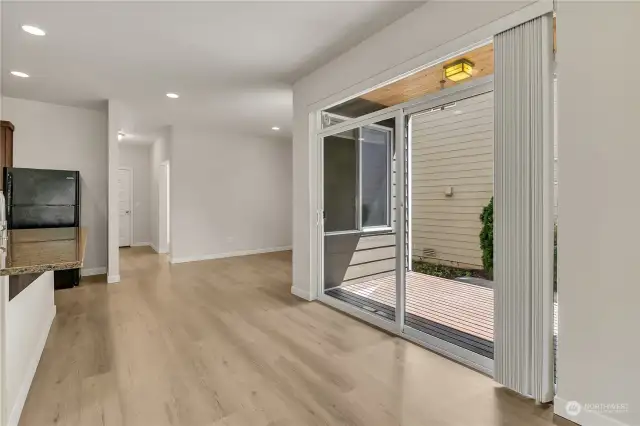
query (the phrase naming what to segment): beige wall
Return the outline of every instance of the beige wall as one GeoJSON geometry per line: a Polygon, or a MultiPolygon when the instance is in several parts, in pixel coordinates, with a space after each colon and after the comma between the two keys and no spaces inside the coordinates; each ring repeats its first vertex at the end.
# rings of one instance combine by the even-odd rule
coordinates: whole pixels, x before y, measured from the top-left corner
{"type": "Polygon", "coordinates": [[[462,267],[482,268],[482,262],[479,236],[482,225],[480,214],[493,195],[493,92],[457,102],[452,108],[430,113],[414,115],[412,121],[412,161],[412,191],[411,198],[412,254],[414,258],[425,255],[425,260],[462,267]],[[454,195],[448,197],[445,192],[451,186],[454,195]]]}
{"type": "Polygon", "coordinates": [[[171,262],[182,262],[242,254],[291,249],[291,161],[292,149],[290,139],[274,137],[269,138],[246,135],[221,133],[214,129],[174,126],[172,133],[170,148],[171,172],[171,262]]]}
{"type": "Polygon", "coordinates": [[[560,1],[558,8],[558,117],[560,173],[559,177],[558,286],[559,318],[557,411],[566,416],[566,401],[594,404],[626,404],[627,410],[584,410],[570,419],[582,425],[640,425],[640,400],[638,356],[640,345],[638,336],[640,288],[638,274],[640,198],[638,194],[640,146],[638,139],[638,119],[640,115],[640,88],[633,73],[612,73],[612,59],[616,70],[640,70],[640,56],[636,54],[638,43],[637,32],[640,2],[586,2],[560,1]]]}

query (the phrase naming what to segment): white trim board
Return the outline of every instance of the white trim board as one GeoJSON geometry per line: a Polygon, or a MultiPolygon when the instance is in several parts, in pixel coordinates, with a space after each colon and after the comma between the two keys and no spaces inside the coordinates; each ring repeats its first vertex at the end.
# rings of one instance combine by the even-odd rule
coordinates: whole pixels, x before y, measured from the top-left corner
{"type": "Polygon", "coordinates": [[[112,283],[119,283],[120,281],[120,276],[119,274],[117,275],[111,275],[107,277],[107,283],[111,284],[112,283]]]}
{"type": "Polygon", "coordinates": [[[176,257],[170,257],[170,263],[174,264],[179,263],[183,263],[206,260],[210,260],[242,256],[275,252],[286,251],[292,250],[292,246],[286,246],[282,247],[276,247],[272,248],[256,249],[224,253],[212,254],[198,256],[176,257]]]}
{"type": "Polygon", "coordinates": [[[82,268],[81,271],[81,275],[82,277],[89,276],[102,275],[107,273],[107,268],[105,267],[99,267],[95,268],[82,268]]]}
{"type": "Polygon", "coordinates": [[[51,313],[51,317],[48,322],[48,326],[44,329],[40,337],[34,356],[29,364],[28,373],[23,382],[18,393],[7,422],[7,426],[18,426],[19,421],[32,383],[39,363],[54,319],[56,315],[56,306],[54,305],[51,313]]]}
{"type": "Polygon", "coordinates": [[[292,294],[298,297],[307,301],[311,301],[315,300],[311,297],[311,294],[307,291],[298,287],[292,286],[291,289],[291,294],[292,294]]]}
{"type": "MultiPolygon", "coordinates": [[[[567,413],[567,405],[569,402],[574,403],[577,401],[569,401],[557,396],[554,399],[554,414],[571,421],[582,426],[631,426],[610,417],[603,413],[592,411],[588,411],[583,409],[576,415],[571,415],[567,413]]],[[[581,406],[583,405],[578,402],[581,406]]]]}

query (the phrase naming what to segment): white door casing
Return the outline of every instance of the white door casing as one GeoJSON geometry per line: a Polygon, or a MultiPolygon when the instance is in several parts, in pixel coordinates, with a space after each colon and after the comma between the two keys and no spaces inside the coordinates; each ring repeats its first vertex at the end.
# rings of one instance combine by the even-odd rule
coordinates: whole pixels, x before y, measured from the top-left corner
{"type": "Polygon", "coordinates": [[[118,175],[119,212],[119,245],[120,247],[132,245],[132,209],[133,205],[132,200],[133,192],[132,185],[133,181],[132,177],[133,173],[132,169],[120,168],[118,175]]]}

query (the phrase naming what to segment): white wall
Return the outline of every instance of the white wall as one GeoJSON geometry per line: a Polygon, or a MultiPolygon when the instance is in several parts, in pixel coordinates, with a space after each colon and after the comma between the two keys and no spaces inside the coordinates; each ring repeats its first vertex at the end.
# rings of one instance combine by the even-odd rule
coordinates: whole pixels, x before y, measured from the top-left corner
{"type": "MultiPolygon", "coordinates": [[[[5,375],[6,353],[5,355],[6,341],[6,325],[5,321],[6,313],[6,304],[8,301],[8,277],[0,277],[0,425],[5,424],[6,404],[5,383],[6,379],[5,375]]],[[[4,119],[3,110],[2,84],[3,76],[0,75],[0,119],[4,119]]],[[[0,1],[0,35],[2,32],[2,4],[0,1]]],[[[4,69],[2,66],[2,42],[0,42],[0,70],[4,69]]]]}
{"type": "Polygon", "coordinates": [[[106,112],[57,105],[27,100],[3,97],[3,116],[15,125],[14,140],[14,167],[75,170],[80,171],[81,181],[81,226],[89,228],[84,269],[103,268],[107,266],[107,118],[106,112]]]}
{"type": "Polygon", "coordinates": [[[238,135],[220,134],[213,131],[174,127],[171,149],[171,252],[173,261],[179,261],[218,257],[241,252],[285,248],[291,246],[291,140],[269,139],[238,135]]]}
{"type": "Polygon", "coordinates": [[[531,0],[520,2],[480,1],[432,1],[397,21],[349,51],[295,84],[294,89],[293,197],[294,201],[293,228],[293,292],[303,297],[314,299],[316,274],[312,260],[317,258],[311,230],[315,225],[316,215],[312,208],[316,204],[309,189],[317,185],[312,167],[317,162],[315,152],[310,151],[310,110],[353,95],[439,58],[480,40],[475,38],[473,31],[531,3],[531,0]],[[444,49],[443,44],[458,38],[454,45],[444,49]]]}
{"type": "Polygon", "coordinates": [[[7,402],[9,425],[17,425],[30,386],[42,353],[55,314],[54,295],[53,272],[46,272],[39,277],[7,304],[7,339],[6,343],[7,353],[6,363],[7,373],[7,402]]]}
{"type": "Polygon", "coordinates": [[[172,127],[166,127],[163,131],[162,137],[155,141],[151,148],[150,179],[150,226],[151,244],[157,252],[160,248],[160,240],[159,225],[160,221],[159,179],[159,168],[161,163],[170,159],[170,151],[172,135],[172,127]]]}
{"type": "Polygon", "coordinates": [[[151,213],[150,209],[151,177],[151,147],[147,145],[143,145],[125,144],[121,143],[119,149],[119,162],[120,166],[132,169],[133,173],[133,204],[132,208],[133,216],[133,245],[149,244],[151,241],[151,230],[150,221],[151,213]]]}
{"type": "MultiPolygon", "coordinates": [[[[583,425],[612,425],[607,419],[616,419],[628,425],[640,425],[640,368],[638,364],[640,311],[640,281],[638,272],[640,199],[638,195],[640,145],[638,137],[638,120],[640,116],[640,91],[635,74],[617,70],[639,70],[638,38],[629,35],[636,33],[640,11],[640,2],[583,2],[563,1],[558,7],[558,80],[560,188],[558,238],[558,272],[559,326],[558,401],[577,401],[581,403],[627,403],[631,412],[595,414],[582,412],[578,419],[583,425]]],[[[564,403],[556,403],[556,411],[564,412],[564,403]]]]}

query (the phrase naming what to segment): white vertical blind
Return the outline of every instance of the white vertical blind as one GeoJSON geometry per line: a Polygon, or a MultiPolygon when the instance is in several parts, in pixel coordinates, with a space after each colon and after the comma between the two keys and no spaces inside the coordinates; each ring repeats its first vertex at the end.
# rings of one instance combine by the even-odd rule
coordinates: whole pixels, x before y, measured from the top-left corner
{"type": "Polygon", "coordinates": [[[494,36],[495,74],[494,78],[495,102],[495,187],[494,224],[495,334],[494,377],[500,383],[513,390],[542,402],[547,402],[553,399],[553,132],[552,16],[546,15],[494,36]]]}

